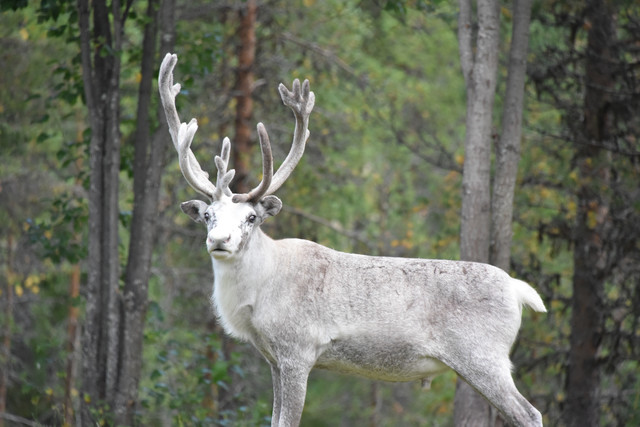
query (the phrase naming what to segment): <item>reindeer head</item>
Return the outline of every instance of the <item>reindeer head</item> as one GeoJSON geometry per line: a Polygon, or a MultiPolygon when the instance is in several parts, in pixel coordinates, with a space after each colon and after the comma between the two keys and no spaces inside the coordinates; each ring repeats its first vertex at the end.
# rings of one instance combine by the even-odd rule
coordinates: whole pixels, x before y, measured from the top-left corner
{"type": "Polygon", "coordinates": [[[291,92],[282,83],[278,86],[283,103],[291,108],[295,117],[295,130],[291,149],[284,162],[274,175],[273,168],[273,161],[268,133],[261,122],[257,126],[263,161],[263,178],[259,185],[248,193],[233,194],[229,186],[236,172],[232,169],[228,170],[230,151],[230,142],[228,138],[224,139],[220,156],[215,157],[217,177],[215,186],[209,179],[209,174],[201,168],[190,147],[197,128],[197,123],[194,118],[188,124],[181,123],[175,105],[175,98],[181,89],[179,84],[173,84],[173,70],[177,61],[176,54],[167,54],[161,64],[159,76],[159,90],[174,146],[178,153],[180,168],[186,180],[193,189],[209,199],[210,204],[196,199],[181,204],[182,210],[196,221],[204,223],[207,227],[207,249],[215,259],[228,259],[240,254],[250,240],[253,233],[265,219],[278,213],[283,203],[273,194],[286,180],[302,157],[306,142],[309,136],[308,125],[309,116],[314,106],[315,97],[306,79],[302,85],[296,78],[291,92]]]}

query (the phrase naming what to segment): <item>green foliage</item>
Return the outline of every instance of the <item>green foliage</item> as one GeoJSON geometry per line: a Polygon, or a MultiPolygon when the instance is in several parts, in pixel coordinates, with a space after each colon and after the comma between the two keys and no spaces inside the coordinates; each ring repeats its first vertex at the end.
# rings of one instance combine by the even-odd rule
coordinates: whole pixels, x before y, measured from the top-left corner
{"type": "MultiPolygon", "coordinates": [[[[263,226],[273,237],[299,237],[314,240],[339,250],[382,255],[457,259],[466,89],[459,69],[454,2],[406,1],[365,2],[340,0],[289,2],[278,0],[262,4],[259,11],[254,118],[268,127],[278,164],[288,152],[294,122],[289,111],[282,106],[275,87],[280,80],[289,86],[293,78],[309,78],[317,98],[305,156],[278,195],[286,205],[282,213],[263,226]]],[[[64,396],[67,312],[83,302],[67,296],[71,265],[86,257],[86,201],[89,130],[86,125],[77,41],[77,18],[74,2],[46,0],[38,5],[2,0],[0,26],[6,66],[0,78],[0,246],[4,252],[11,240],[22,255],[12,263],[0,257],[1,298],[5,298],[10,285],[15,297],[9,412],[45,423],[59,422],[64,396]]],[[[271,389],[268,367],[249,346],[238,345],[230,349],[214,319],[209,301],[213,279],[201,228],[179,212],[178,203],[195,195],[184,183],[172,154],[163,182],[145,338],[144,361],[138,419],[140,425],[269,425],[271,389]]],[[[574,188],[579,184],[572,162],[573,148],[567,137],[567,114],[536,95],[546,82],[536,79],[536,64],[562,60],[566,52],[544,53],[546,48],[567,40],[567,31],[540,19],[531,25],[532,79],[527,94],[522,156],[516,194],[512,263],[515,274],[543,292],[550,313],[544,316],[525,313],[520,339],[512,352],[518,386],[543,411],[546,424],[557,424],[562,405],[568,343],[573,255],[570,226],[578,215],[574,188]]],[[[183,122],[196,116],[200,127],[192,147],[204,168],[214,173],[213,156],[225,135],[233,136],[235,101],[233,97],[237,20],[232,10],[197,2],[184,5],[177,26],[176,52],[181,56],[175,78],[183,85],[177,103],[183,122]]],[[[420,392],[418,384],[391,385],[319,372],[310,377],[304,425],[355,425],[379,415],[380,425],[451,425],[455,376],[451,373],[434,379],[431,391],[420,392]],[[374,415],[370,398],[375,391],[382,402],[374,415]]],[[[606,329],[626,339],[603,349],[603,362],[611,374],[603,379],[603,391],[608,397],[623,389],[630,398],[605,400],[602,425],[638,424],[640,386],[634,376],[639,364],[617,356],[632,353],[638,295],[612,281],[607,287],[607,305],[628,308],[607,319],[606,329]]],[[[121,55],[122,224],[127,226],[131,210],[132,140],[135,129],[144,4],[135,1],[129,13],[121,55]]],[[[567,79],[557,85],[555,95],[562,103],[576,99],[577,80],[567,79]]],[[[631,187],[637,179],[629,167],[621,172],[619,184],[631,187]]],[[[615,202],[638,211],[637,200],[621,198],[615,202]]],[[[123,261],[129,237],[123,227],[121,242],[123,261]]],[[[572,61],[565,66],[573,73],[581,64],[572,61]]],[[[257,150],[252,160],[259,171],[257,150]]]]}

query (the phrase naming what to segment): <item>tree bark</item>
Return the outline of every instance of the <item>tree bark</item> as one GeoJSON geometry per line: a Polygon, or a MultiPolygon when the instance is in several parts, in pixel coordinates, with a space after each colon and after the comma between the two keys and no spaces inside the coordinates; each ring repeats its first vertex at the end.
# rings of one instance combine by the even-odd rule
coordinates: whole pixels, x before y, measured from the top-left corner
{"type": "Polygon", "coordinates": [[[490,263],[508,272],[510,268],[510,261],[512,234],[512,226],[514,195],[520,151],[522,131],[522,118],[528,47],[529,43],[529,30],[532,0],[514,0],[512,31],[512,37],[509,56],[507,83],[501,125],[502,131],[496,147],[496,162],[494,178],[491,211],[491,230],[490,263]]]}
{"type": "MultiPolygon", "coordinates": [[[[13,325],[14,321],[13,310],[13,288],[12,277],[14,277],[13,263],[14,241],[12,233],[7,236],[7,245],[6,266],[7,270],[6,279],[6,291],[2,292],[2,299],[6,306],[6,310],[2,315],[2,338],[0,350],[0,414],[6,412],[6,404],[9,375],[8,375],[11,364],[11,350],[13,325]]],[[[4,419],[0,417],[0,427],[5,427],[4,419]]]]}
{"type": "MultiPolygon", "coordinates": [[[[239,24],[238,31],[240,42],[237,51],[238,65],[236,71],[235,94],[236,92],[235,138],[231,147],[235,172],[235,178],[232,184],[232,191],[238,193],[245,193],[250,191],[249,178],[249,162],[252,145],[251,141],[252,129],[251,123],[253,112],[253,101],[252,96],[254,80],[253,68],[255,59],[256,43],[255,29],[257,16],[257,4],[255,0],[247,0],[238,11],[239,24]]],[[[215,386],[211,391],[211,398],[215,397],[218,401],[210,407],[213,416],[218,412],[232,409],[234,392],[229,388],[219,388],[215,386]]],[[[235,344],[233,339],[225,334],[217,324],[217,330],[221,333],[222,353],[226,360],[230,360],[235,344]]],[[[234,377],[235,373],[229,368],[228,373],[230,378],[234,377]]]]}
{"type": "Polygon", "coordinates": [[[138,390],[142,368],[143,332],[148,303],[148,284],[150,276],[153,247],[156,231],[158,203],[164,155],[169,144],[165,120],[160,120],[161,126],[152,136],[150,115],[151,111],[152,83],[155,76],[157,52],[156,45],[158,30],[158,13],[162,15],[163,34],[161,48],[163,52],[172,50],[174,38],[173,21],[174,1],[149,0],[147,7],[147,23],[144,30],[142,52],[141,72],[136,119],[137,126],[134,136],[134,153],[133,182],[134,196],[129,251],[124,280],[121,337],[121,359],[119,370],[118,392],[114,408],[116,425],[134,425],[134,415],[138,407],[138,390]]]}
{"type": "Polygon", "coordinates": [[[165,121],[161,120],[161,128],[151,135],[150,110],[153,78],[155,73],[158,11],[162,14],[164,30],[161,47],[165,52],[172,48],[175,37],[173,30],[174,1],[149,0],[144,35],[136,130],[134,137],[134,204],[131,227],[130,245],[122,293],[120,289],[120,270],[118,249],[119,213],[118,192],[120,167],[119,92],[121,40],[126,14],[118,1],[113,1],[111,13],[104,1],[94,1],[91,10],[87,0],[79,0],[78,4],[84,88],[92,133],[90,146],[89,236],[88,276],[86,290],[86,312],[82,343],[83,355],[81,408],[78,425],[90,425],[105,421],[121,425],[133,425],[138,402],[138,390],[142,365],[143,333],[160,183],[167,134],[165,121]],[[114,419],[96,420],[94,410],[107,404],[114,419]],[[89,24],[92,15],[93,27],[89,24]]]}
{"type": "Polygon", "coordinates": [[[68,310],[67,341],[67,356],[65,384],[64,411],[64,422],[67,427],[73,425],[73,402],[72,391],[75,386],[77,360],[76,359],[76,348],[78,333],[78,324],[79,308],[77,307],[76,300],[79,295],[80,285],[80,265],[76,264],[72,268],[69,286],[69,292],[70,302],[68,310]]]}
{"type": "Polygon", "coordinates": [[[119,309],[118,287],[119,283],[118,230],[119,221],[118,196],[120,157],[119,113],[119,83],[120,61],[117,53],[121,50],[119,1],[114,2],[113,7],[117,12],[113,18],[113,32],[111,28],[109,12],[105,1],[93,1],[93,29],[89,24],[91,15],[88,0],[78,0],[81,51],[85,100],[89,114],[91,129],[90,152],[89,226],[85,324],[83,334],[83,350],[82,383],[80,425],[95,424],[91,409],[113,400],[117,380],[119,309]]]}
{"type": "Polygon", "coordinates": [[[245,5],[239,11],[240,22],[239,27],[240,44],[238,50],[238,64],[235,90],[237,94],[236,98],[235,139],[232,145],[234,160],[234,167],[236,171],[235,192],[248,192],[249,156],[251,149],[251,121],[253,110],[253,102],[252,95],[254,79],[253,70],[256,45],[255,26],[257,14],[256,0],[247,0],[245,5]]]}
{"type": "Polygon", "coordinates": [[[469,0],[461,0],[460,5],[459,37],[460,41],[461,62],[467,90],[467,107],[465,149],[465,157],[463,167],[461,224],[460,241],[461,258],[465,260],[485,262],[489,261],[490,189],[490,171],[492,127],[492,113],[496,84],[499,47],[499,3],[493,0],[480,0],[477,6],[478,14],[477,51],[474,58],[471,42],[471,6],[469,0]]]}
{"type": "Polygon", "coordinates": [[[601,189],[610,187],[611,174],[611,161],[601,142],[611,139],[612,113],[608,107],[614,87],[614,81],[611,50],[615,39],[614,18],[609,4],[603,0],[592,0],[587,3],[585,22],[590,23],[585,63],[585,90],[582,128],[577,134],[576,159],[579,181],[575,235],[573,289],[569,359],[566,383],[567,399],[564,414],[567,426],[599,426],[600,413],[599,409],[600,367],[597,359],[604,332],[604,282],[611,272],[606,245],[608,230],[611,226],[609,203],[601,189]]]}
{"type": "MultiPolygon", "coordinates": [[[[470,0],[460,0],[460,10],[458,30],[461,66],[467,89],[467,106],[465,148],[465,157],[463,167],[460,251],[462,260],[489,262],[491,142],[492,114],[496,83],[499,47],[499,3],[493,0],[481,0],[477,2],[478,25],[476,54],[473,53],[472,8],[470,0]]],[[[491,412],[488,403],[465,382],[458,379],[454,404],[454,422],[455,426],[486,425],[490,422],[491,412]]]]}

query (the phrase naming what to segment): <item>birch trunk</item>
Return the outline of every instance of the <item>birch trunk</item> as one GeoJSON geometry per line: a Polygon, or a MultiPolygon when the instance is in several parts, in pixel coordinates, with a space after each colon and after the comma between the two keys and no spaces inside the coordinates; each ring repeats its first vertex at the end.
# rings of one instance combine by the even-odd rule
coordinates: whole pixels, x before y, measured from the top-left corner
{"type": "MultiPolygon", "coordinates": [[[[493,0],[481,0],[477,1],[478,30],[476,36],[475,56],[473,42],[472,5],[470,0],[460,0],[460,11],[458,27],[460,58],[467,91],[467,107],[464,163],[463,167],[461,225],[460,238],[460,256],[462,260],[485,262],[489,261],[491,140],[492,136],[492,113],[496,86],[499,45],[499,3],[493,0]]],[[[454,403],[454,426],[483,426],[489,424],[492,412],[488,403],[465,382],[458,378],[454,403]]]]}

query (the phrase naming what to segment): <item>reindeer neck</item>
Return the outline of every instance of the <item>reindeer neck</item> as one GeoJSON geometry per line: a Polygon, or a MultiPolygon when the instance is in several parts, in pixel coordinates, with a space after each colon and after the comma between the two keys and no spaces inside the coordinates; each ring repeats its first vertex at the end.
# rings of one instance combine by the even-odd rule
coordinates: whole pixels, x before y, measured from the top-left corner
{"type": "Polygon", "coordinates": [[[212,258],[213,268],[216,281],[225,282],[230,281],[236,284],[236,285],[268,276],[274,269],[274,260],[277,255],[278,247],[273,240],[260,229],[258,228],[253,234],[242,251],[231,259],[219,260],[212,258]]]}

